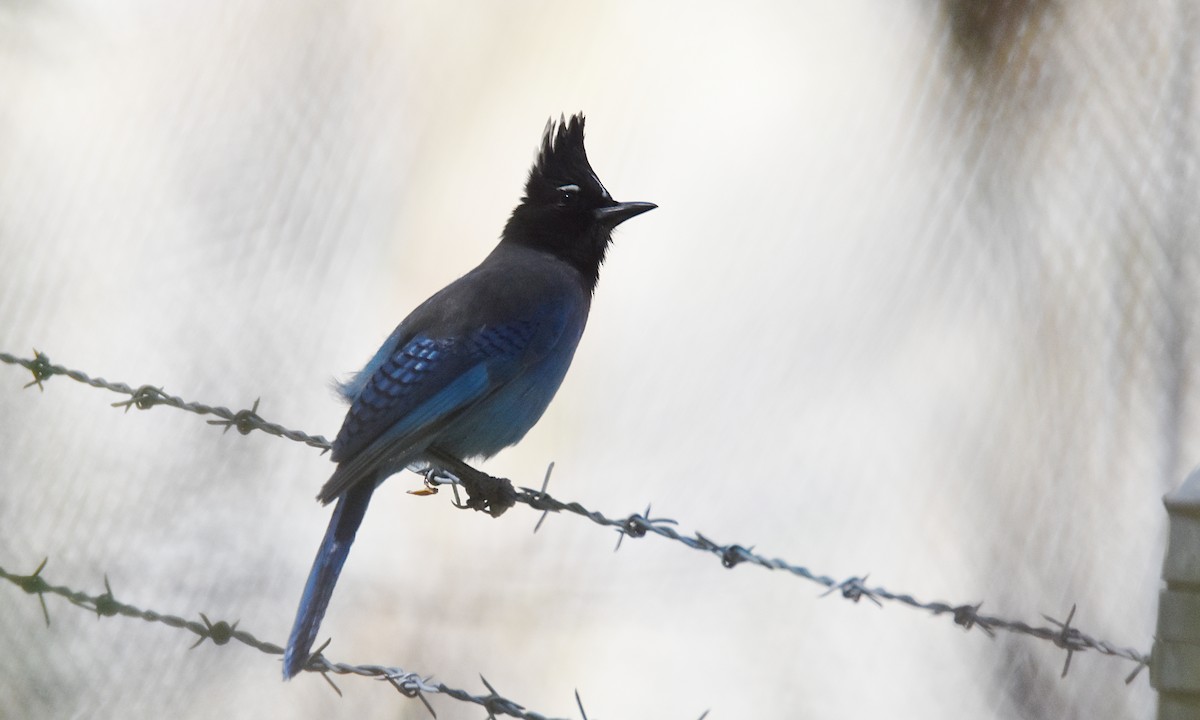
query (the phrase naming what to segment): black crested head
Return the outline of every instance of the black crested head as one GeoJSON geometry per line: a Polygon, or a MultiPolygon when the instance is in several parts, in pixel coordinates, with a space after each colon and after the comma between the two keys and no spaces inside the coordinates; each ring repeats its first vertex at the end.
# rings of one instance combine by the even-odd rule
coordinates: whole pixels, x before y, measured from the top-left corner
{"type": "Polygon", "coordinates": [[[580,272],[589,291],[594,290],[613,230],[620,222],[657,207],[649,203],[619,203],[612,198],[590,166],[584,146],[584,115],[577,114],[568,119],[548,122],[537,159],[530,172],[520,204],[515,208],[503,232],[502,242],[524,245],[551,253],[572,265],[580,272]]]}

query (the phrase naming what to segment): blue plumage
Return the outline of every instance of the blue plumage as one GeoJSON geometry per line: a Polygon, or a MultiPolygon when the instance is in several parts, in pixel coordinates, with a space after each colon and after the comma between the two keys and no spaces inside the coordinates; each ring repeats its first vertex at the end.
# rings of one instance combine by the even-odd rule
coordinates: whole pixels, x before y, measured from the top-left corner
{"type": "Polygon", "coordinates": [[[563,380],[584,329],[599,269],[616,225],[655,206],[648,203],[617,203],[592,172],[583,147],[583,117],[578,115],[557,125],[549,124],[522,199],[506,225],[499,245],[480,265],[421,304],[394,331],[364,368],[339,389],[351,406],[333,446],[332,459],[339,465],[317,497],[337,504],[307,581],[284,657],[284,678],[290,678],[304,668],[338,577],[376,485],[407,466],[431,463],[433,453],[459,458],[488,457],[520,440],[542,415],[563,380]]]}

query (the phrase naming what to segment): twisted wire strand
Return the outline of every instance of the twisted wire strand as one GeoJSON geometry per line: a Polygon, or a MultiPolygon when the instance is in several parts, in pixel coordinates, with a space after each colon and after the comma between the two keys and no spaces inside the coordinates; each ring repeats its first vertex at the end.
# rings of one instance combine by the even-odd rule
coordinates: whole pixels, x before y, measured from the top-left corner
{"type": "MultiPolygon", "coordinates": [[[[105,577],[105,593],[91,594],[60,585],[52,585],[41,576],[48,562],[44,560],[30,575],[15,574],[0,566],[0,578],[39,598],[46,624],[50,626],[50,616],[45,600],[47,594],[61,597],[74,606],[96,613],[98,618],[120,616],[134,618],[188,631],[198,636],[191,649],[208,640],[219,646],[235,641],[269,655],[282,655],[284,651],[279,645],[259,639],[249,632],[238,628],[238,622],[212,621],[202,612],[197,620],[140,608],[118,600],[114,595],[109,580],[105,577]]],[[[527,720],[553,720],[539,712],[528,710],[518,703],[499,694],[484,680],[488,694],[476,694],[438,682],[402,668],[382,665],[357,665],[331,661],[319,651],[312,656],[304,670],[323,674],[340,696],[340,691],[329,678],[329,674],[370,677],[385,681],[406,697],[420,699],[432,714],[433,710],[424,695],[438,694],[481,706],[492,716],[502,715],[527,720]]]]}
{"type": "Polygon", "coordinates": [[[309,434],[267,421],[257,414],[259,400],[255,400],[251,408],[238,411],[233,411],[226,407],[187,401],[179,397],[165,393],[161,387],[145,384],[135,388],[125,383],[108,381],[102,378],[94,378],[83,372],[51,363],[48,357],[35,349],[33,358],[22,358],[0,351],[0,362],[23,367],[30,371],[35,378],[24,387],[36,386],[41,390],[45,381],[55,376],[63,376],[90,386],[129,396],[128,400],[112,403],[113,407],[148,409],[161,404],[200,415],[214,415],[222,419],[208,422],[228,430],[232,426],[244,435],[256,430],[304,444],[323,450],[330,450],[330,442],[322,436],[309,434]]]}

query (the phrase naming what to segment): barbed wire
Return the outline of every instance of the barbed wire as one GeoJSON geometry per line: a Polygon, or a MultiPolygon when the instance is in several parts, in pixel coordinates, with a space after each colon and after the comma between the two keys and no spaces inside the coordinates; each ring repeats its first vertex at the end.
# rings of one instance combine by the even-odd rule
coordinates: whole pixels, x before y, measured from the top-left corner
{"type": "MultiPolygon", "coordinates": [[[[0,566],[0,578],[39,598],[46,625],[50,626],[50,615],[45,600],[45,594],[60,596],[75,606],[96,613],[98,618],[118,616],[136,618],[195,633],[197,640],[189,647],[193,649],[208,639],[220,647],[234,640],[269,655],[283,655],[284,649],[276,644],[261,640],[245,630],[238,629],[239,622],[212,621],[202,612],[196,620],[136,607],[116,599],[106,575],[104,580],[105,590],[103,594],[93,595],[64,586],[52,585],[41,576],[49,560],[44,560],[31,575],[18,575],[0,566]]],[[[528,720],[556,720],[541,713],[527,709],[518,703],[499,694],[487,680],[481,676],[481,681],[488,690],[488,694],[476,694],[438,682],[434,682],[432,676],[424,676],[398,667],[379,665],[355,665],[331,661],[322,654],[328,642],[311,656],[303,670],[321,674],[340,697],[341,692],[329,674],[373,677],[386,682],[405,697],[419,699],[435,718],[436,714],[426,695],[442,695],[485,708],[490,719],[499,715],[528,720]]],[[[584,720],[586,716],[576,691],[576,700],[584,720]]]]}
{"type": "MultiPolygon", "coordinates": [[[[1066,675],[1075,652],[1091,651],[1136,663],[1124,682],[1131,683],[1151,661],[1150,654],[1099,639],[1072,626],[1077,607],[1073,605],[1064,621],[1049,615],[1041,616],[1050,625],[1036,625],[981,612],[982,603],[954,603],[918,600],[913,594],[892,591],[882,586],[867,586],[867,575],[838,579],[778,558],[769,558],[744,545],[717,543],[699,532],[689,535],[676,530],[677,520],[652,516],[650,506],[643,512],[613,518],[573,502],[558,501],[546,492],[553,465],[549,467],[540,489],[514,488],[508,480],[493,478],[457,460],[458,476],[438,470],[427,474],[426,483],[433,489],[445,484],[471,486],[461,475],[474,474],[504,484],[509,489],[498,511],[475,499],[458,507],[489,510],[496,515],[515,502],[543,512],[535,528],[535,533],[549,512],[570,513],[618,531],[617,549],[625,537],[641,538],[652,534],[714,556],[728,569],[744,563],[787,573],[825,587],[824,596],[835,594],[856,603],[865,599],[880,607],[887,601],[948,618],[965,630],[978,628],[991,638],[998,632],[1015,633],[1051,643],[1066,652],[1062,675],[1066,675]]],[[[135,389],[124,383],[113,383],[51,363],[45,354],[34,350],[35,358],[20,358],[0,351],[0,362],[26,367],[35,378],[24,387],[37,386],[42,389],[44,381],[58,374],[82,383],[130,396],[129,400],[112,404],[117,407],[147,409],[162,404],[203,415],[217,415],[223,419],[208,423],[226,428],[236,427],[242,435],[257,430],[326,450],[330,444],[323,436],[314,436],[266,421],[258,415],[258,399],[249,410],[236,411],[188,401],[164,393],[161,388],[143,384],[135,389]]]]}
{"type": "Polygon", "coordinates": [[[40,390],[44,390],[43,382],[55,376],[65,376],[80,383],[130,396],[128,400],[112,403],[112,407],[148,409],[161,404],[201,415],[217,415],[221,420],[209,420],[208,424],[224,427],[225,432],[232,426],[244,435],[256,430],[305,444],[326,451],[330,449],[331,443],[321,435],[314,436],[267,421],[257,414],[259,399],[255,400],[251,408],[247,410],[233,411],[225,407],[187,401],[177,396],[168,395],[161,387],[145,384],[134,388],[124,383],[114,383],[101,378],[93,378],[83,372],[52,364],[46,355],[34,349],[34,358],[22,358],[0,351],[0,362],[24,367],[33,374],[34,379],[23,387],[37,386],[40,390]]]}

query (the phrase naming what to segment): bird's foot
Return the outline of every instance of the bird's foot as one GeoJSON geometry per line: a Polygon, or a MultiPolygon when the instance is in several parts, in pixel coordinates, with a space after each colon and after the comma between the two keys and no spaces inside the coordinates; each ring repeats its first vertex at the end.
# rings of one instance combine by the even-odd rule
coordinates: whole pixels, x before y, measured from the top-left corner
{"type": "Polygon", "coordinates": [[[458,505],[463,508],[486,512],[493,517],[498,517],[515,504],[517,495],[516,490],[508,479],[495,477],[472,468],[469,472],[464,472],[459,479],[467,494],[467,501],[458,505]]]}
{"type": "Polygon", "coordinates": [[[453,475],[468,494],[465,503],[455,502],[456,507],[486,512],[493,517],[498,517],[516,503],[517,493],[511,482],[505,478],[494,477],[472,467],[461,460],[440,449],[430,447],[428,454],[433,463],[453,475]]]}

